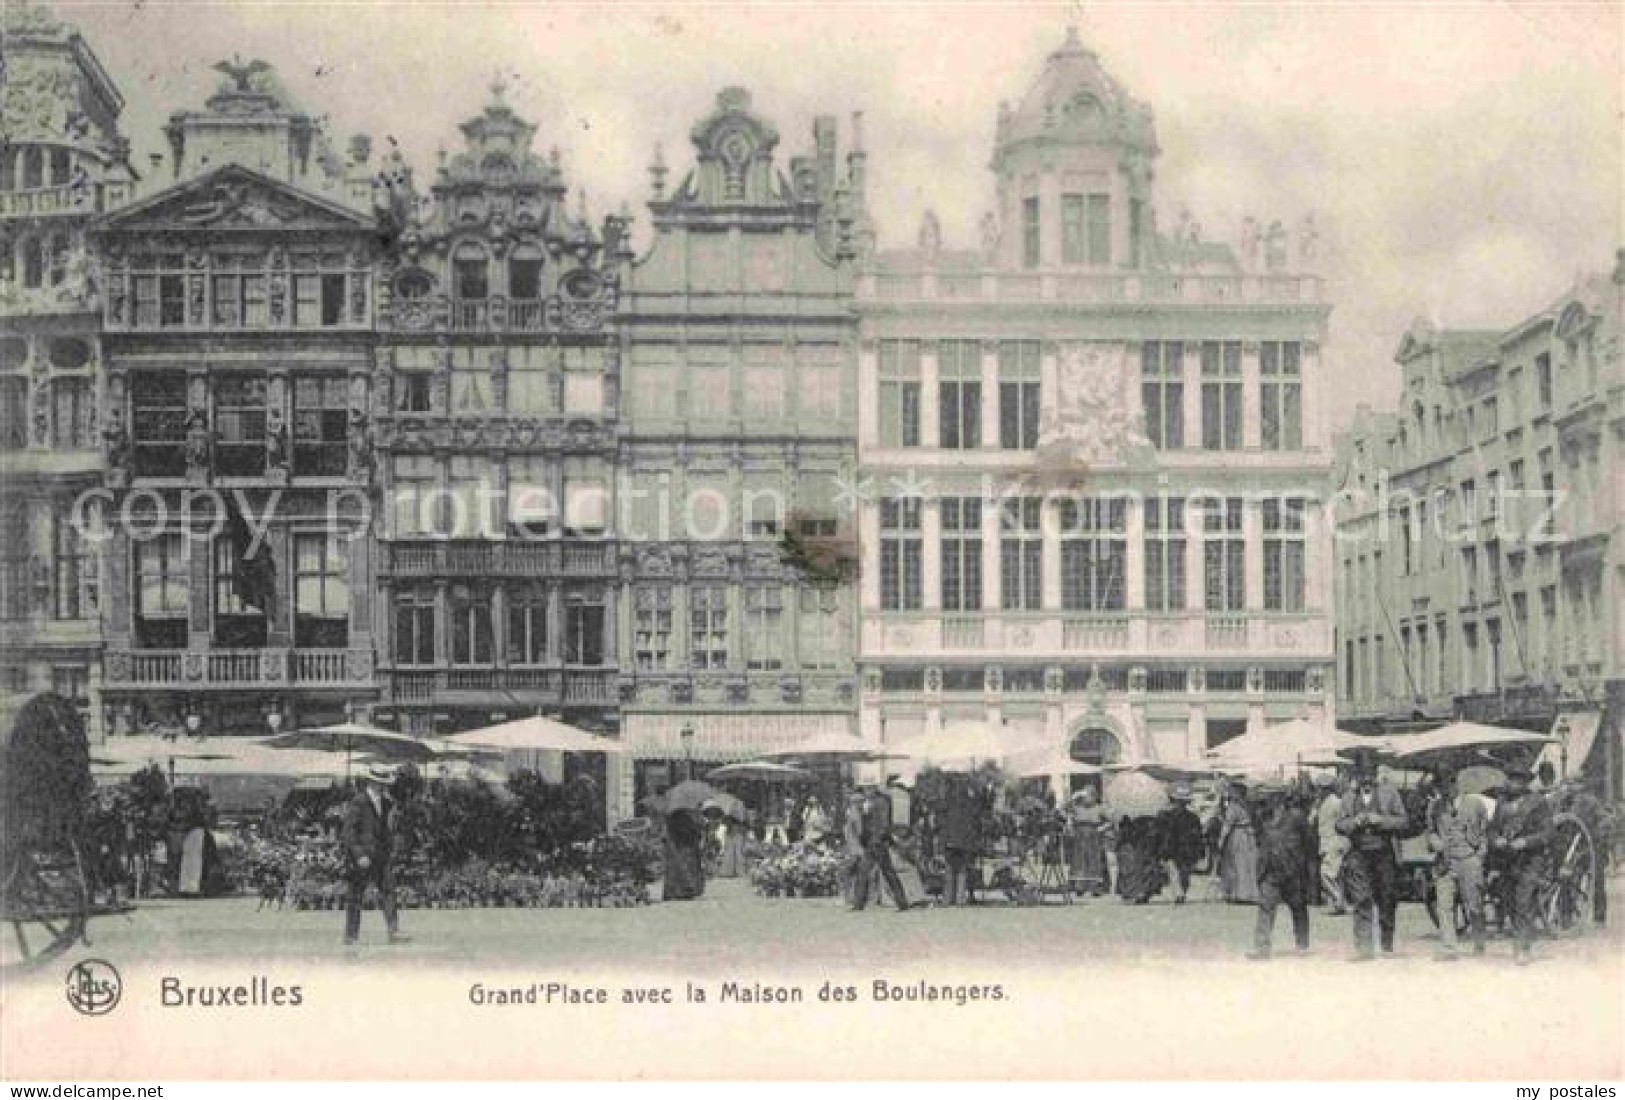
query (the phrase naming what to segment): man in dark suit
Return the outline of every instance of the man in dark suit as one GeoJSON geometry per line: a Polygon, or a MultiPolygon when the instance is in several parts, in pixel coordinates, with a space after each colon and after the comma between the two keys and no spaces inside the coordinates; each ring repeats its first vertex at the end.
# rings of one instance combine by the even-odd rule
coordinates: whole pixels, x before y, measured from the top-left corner
{"type": "Polygon", "coordinates": [[[863,854],[860,861],[852,908],[859,912],[866,907],[871,883],[877,870],[900,913],[910,908],[904,889],[891,860],[892,828],[892,799],[876,785],[866,790],[862,816],[862,836],[863,854]]]}
{"type": "Polygon", "coordinates": [[[1373,914],[1380,930],[1382,952],[1392,954],[1398,898],[1399,872],[1397,841],[1410,827],[1410,817],[1397,790],[1378,781],[1375,759],[1367,755],[1357,764],[1355,784],[1343,802],[1336,824],[1336,832],[1349,838],[1350,848],[1343,862],[1342,875],[1345,898],[1351,910],[1357,961],[1368,961],[1375,957],[1372,932],[1373,914]]]}
{"type": "Polygon", "coordinates": [[[970,779],[957,773],[944,776],[943,802],[940,817],[941,840],[945,854],[946,876],[944,898],[946,905],[957,906],[971,902],[970,870],[981,848],[981,799],[970,779]]]}
{"type": "Polygon", "coordinates": [[[1549,800],[1543,793],[1531,789],[1532,772],[1526,765],[1508,767],[1504,796],[1490,824],[1490,851],[1501,861],[1502,873],[1507,877],[1514,938],[1514,959],[1520,966],[1533,961],[1532,949],[1538,921],[1540,904],[1550,877],[1548,849],[1552,833],[1552,813],[1549,800]]]}
{"type": "Polygon", "coordinates": [[[364,894],[368,885],[376,885],[390,944],[410,941],[399,930],[393,879],[393,860],[395,807],[386,788],[395,779],[391,770],[373,765],[358,776],[357,791],[346,807],[340,837],[348,883],[344,943],[353,945],[358,939],[364,894]]]}
{"type": "Polygon", "coordinates": [[[1314,876],[1312,855],[1315,838],[1305,814],[1285,788],[1271,786],[1260,790],[1267,809],[1259,839],[1259,907],[1256,921],[1254,948],[1248,958],[1265,960],[1271,957],[1273,931],[1277,909],[1284,904],[1291,914],[1295,944],[1300,953],[1308,952],[1310,936],[1309,902],[1314,876]]]}

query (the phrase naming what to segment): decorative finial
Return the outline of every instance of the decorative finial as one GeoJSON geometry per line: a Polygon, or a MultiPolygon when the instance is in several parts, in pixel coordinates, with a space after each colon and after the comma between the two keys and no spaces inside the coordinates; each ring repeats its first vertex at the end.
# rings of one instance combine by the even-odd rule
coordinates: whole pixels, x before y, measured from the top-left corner
{"type": "Polygon", "coordinates": [[[506,79],[500,71],[495,74],[490,85],[490,89],[494,102],[498,104],[502,103],[506,89],[508,87],[506,79]]]}
{"type": "Polygon", "coordinates": [[[648,169],[649,173],[652,198],[657,201],[663,199],[668,169],[664,160],[663,149],[661,143],[656,143],[653,154],[653,158],[648,169]]]}

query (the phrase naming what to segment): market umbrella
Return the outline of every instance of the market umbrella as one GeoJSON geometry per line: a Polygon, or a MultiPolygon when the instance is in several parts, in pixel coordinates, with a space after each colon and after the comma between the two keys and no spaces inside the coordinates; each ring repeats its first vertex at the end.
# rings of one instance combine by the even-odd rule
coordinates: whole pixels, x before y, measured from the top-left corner
{"type": "Polygon", "coordinates": [[[703,803],[701,808],[706,809],[713,805],[725,816],[739,822],[744,822],[748,817],[748,810],[744,802],[735,796],[723,791],[718,791],[703,803]]]}
{"type": "Polygon", "coordinates": [[[689,779],[681,782],[661,794],[645,799],[645,803],[663,813],[686,809],[691,810],[700,810],[707,801],[716,801],[722,793],[708,784],[701,781],[689,779]]]}
{"type": "Polygon", "coordinates": [[[1389,740],[1390,753],[1399,760],[1412,761],[1425,755],[1450,753],[1465,750],[1548,744],[1554,740],[1551,735],[1466,722],[1455,722],[1424,733],[1394,737],[1389,740]]]}
{"type": "Polygon", "coordinates": [[[922,765],[931,765],[947,770],[973,770],[983,762],[993,762],[1039,747],[1035,740],[1018,738],[1009,727],[985,722],[967,721],[948,724],[938,733],[899,744],[896,749],[922,765]]]}
{"type": "Polygon", "coordinates": [[[1455,780],[1459,794],[1485,794],[1496,790],[1506,783],[1507,775],[1499,768],[1487,765],[1472,765],[1460,769],[1456,774],[1455,780]]]}
{"type": "Polygon", "coordinates": [[[764,753],[763,758],[773,760],[815,760],[856,761],[877,760],[897,756],[897,753],[878,743],[865,740],[848,733],[833,732],[818,735],[793,745],[764,753]]]}
{"type": "Polygon", "coordinates": [[[443,754],[444,748],[430,740],[360,723],[348,722],[336,725],[295,730],[265,739],[258,743],[276,749],[298,749],[347,753],[366,752],[384,759],[426,761],[443,754]]]}
{"type": "Polygon", "coordinates": [[[1061,752],[1052,751],[1042,755],[1023,754],[1012,761],[1011,772],[1016,778],[1024,779],[1043,778],[1053,776],[1089,776],[1102,774],[1104,769],[1099,766],[1076,760],[1061,752]]]}
{"type": "Polygon", "coordinates": [[[1104,806],[1110,818],[1156,816],[1171,805],[1165,785],[1160,781],[1140,771],[1129,771],[1114,776],[1106,782],[1104,794],[1104,806]]]}
{"type": "Polygon", "coordinates": [[[708,772],[705,778],[716,781],[737,780],[773,782],[801,782],[811,780],[813,775],[804,769],[793,765],[766,760],[755,760],[722,765],[708,772]]]}
{"type": "Polygon", "coordinates": [[[444,739],[454,744],[474,748],[567,752],[624,753],[629,750],[620,742],[588,733],[559,721],[541,716],[532,716],[456,734],[444,739]]]}
{"type": "Polygon", "coordinates": [[[1259,767],[1274,764],[1285,766],[1320,764],[1333,766],[1339,762],[1339,754],[1360,749],[1383,750],[1388,744],[1383,738],[1367,737],[1337,728],[1328,722],[1301,718],[1263,728],[1228,741],[1208,751],[1204,758],[1220,765],[1231,764],[1259,767]]]}

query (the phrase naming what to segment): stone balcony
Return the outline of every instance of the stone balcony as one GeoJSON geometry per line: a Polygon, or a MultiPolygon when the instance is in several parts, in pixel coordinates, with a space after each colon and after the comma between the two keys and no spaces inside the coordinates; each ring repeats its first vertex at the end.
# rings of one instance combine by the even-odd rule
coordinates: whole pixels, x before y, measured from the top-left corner
{"type": "Polygon", "coordinates": [[[105,652],[105,685],[111,689],[180,690],[309,687],[370,691],[375,687],[372,650],[361,648],[335,649],[142,649],[115,648],[105,652]]]}
{"type": "Polygon", "coordinates": [[[415,540],[382,543],[380,573],[402,577],[478,576],[607,578],[617,575],[617,548],[613,542],[583,541],[415,540]]]}
{"type": "Polygon", "coordinates": [[[619,699],[618,673],[613,669],[589,668],[549,667],[443,667],[418,669],[394,668],[381,675],[385,702],[398,704],[429,703],[439,705],[489,705],[500,703],[534,706],[583,705],[614,705],[619,699]]]}
{"type": "Polygon", "coordinates": [[[1100,615],[1065,612],[992,612],[977,614],[926,612],[868,614],[862,628],[862,652],[866,659],[904,658],[917,659],[934,655],[975,656],[1008,660],[1024,655],[1086,657],[1103,653],[1157,660],[1220,656],[1305,660],[1326,659],[1332,648],[1330,623],[1320,614],[1251,613],[1230,615],[1144,613],[1130,611],[1100,615]]]}

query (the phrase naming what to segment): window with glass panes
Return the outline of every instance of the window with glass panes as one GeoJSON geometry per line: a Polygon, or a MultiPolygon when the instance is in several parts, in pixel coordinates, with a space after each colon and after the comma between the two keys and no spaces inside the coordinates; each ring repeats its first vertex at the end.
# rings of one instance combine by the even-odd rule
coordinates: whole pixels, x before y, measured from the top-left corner
{"type": "Polygon", "coordinates": [[[400,592],[394,600],[394,660],[399,666],[430,666],[435,664],[436,597],[431,590],[400,592]]]}
{"type": "Polygon", "coordinates": [[[132,317],[134,328],[172,327],[185,325],[186,290],[184,257],[177,252],[156,255],[148,254],[137,255],[131,265],[132,317]]]}
{"type": "Polygon", "coordinates": [[[1004,610],[1035,611],[1042,608],[1042,498],[1028,497],[1001,500],[1000,557],[1001,605],[1004,610]]]}
{"type": "Polygon", "coordinates": [[[444,502],[449,510],[446,526],[453,538],[491,538],[496,534],[496,497],[493,460],[484,456],[452,455],[449,460],[447,491],[444,502]]]}
{"type": "Polygon", "coordinates": [[[1183,447],[1184,412],[1183,345],[1180,341],[1146,341],[1141,348],[1142,400],[1146,433],[1153,447],[1160,449],[1178,449],[1183,447]]]}
{"type": "Polygon", "coordinates": [[[1080,194],[1063,194],[1061,198],[1062,262],[1068,264],[1084,264],[1086,259],[1085,195],[1080,194]]]}
{"type": "Polygon", "coordinates": [[[399,538],[430,534],[438,530],[436,508],[439,480],[439,460],[430,455],[396,455],[392,461],[391,487],[393,534],[399,538]]]}
{"type": "Polygon", "coordinates": [[[983,606],[982,561],[982,499],[977,497],[944,497],[939,500],[941,607],[946,612],[980,612],[983,606]]]}
{"type": "Polygon", "coordinates": [[[300,271],[293,274],[293,324],[299,328],[332,327],[343,323],[346,300],[346,278],[344,274],[316,271],[300,271]]]}
{"type": "Polygon", "coordinates": [[[797,640],[798,658],[801,668],[809,670],[827,670],[840,667],[845,649],[843,645],[844,631],[841,614],[840,590],[832,587],[804,586],[798,589],[797,640]]]}
{"type": "Polygon", "coordinates": [[[1125,606],[1126,528],[1126,499],[1111,497],[1064,500],[1059,504],[1059,518],[1061,558],[1062,606],[1069,611],[1098,612],[1122,610],[1125,606]]]}
{"type": "Polygon", "coordinates": [[[452,665],[471,666],[492,664],[494,655],[493,630],[493,594],[481,585],[453,585],[448,591],[448,606],[450,653],[452,665]]]}
{"type": "Polygon", "coordinates": [[[1209,450],[1234,450],[1242,447],[1243,398],[1241,376],[1241,344],[1237,341],[1204,341],[1201,346],[1202,404],[1202,447],[1209,450]]]}
{"type": "Polygon", "coordinates": [[[886,498],[879,502],[880,533],[881,603],[883,610],[919,610],[922,606],[922,549],[921,504],[918,498],[886,498]]]}
{"type": "Polygon", "coordinates": [[[335,532],[301,534],[294,535],[294,576],[295,644],[299,646],[340,648],[347,645],[350,608],[349,547],[335,532]]]}
{"type": "Polygon", "coordinates": [[[345,378],[337,376],[303,376],[294,379],[293,470],[295,476],[341,477],[346,474],[348,460],[348,384],[345,378]]]}
{"type": "Polygon", "coordinates": [[[149,539],[132,543],[136,584],[135,632],[137,645],[144,648],[181,648],[187,645],[187,620],[189,604],[189,574],[186,540],[181,533],[164,533],[149,539]]]}
{"type": "Polygon", "coordinates": [[[1264,341],[1260,348],[1261,445],[1265,450],[1298,450],[1302,446],[1301,345],[1296,342],[1264,341]]]}
{"type": "Polygon", "coordinates": [[[218,536],[213,543],[213,641],[220,648],[247,648],[260,647],[266,644],[268,629],[267,609],[253,604],[246,597],[240,547],[229,536],[218,536]]]}
{"type": "Polygon", "coordinates": [[[1178,497],[1146,497],[1144,503],[1145,602],[1148,610],[1169,612],[1183,610],[1186,602],[1186,572],[1185,501],[1178,497]]]}
{"type": "Polygon", "coordinates": [[[489,291],[488,262],[484,251],[475,245],[465,243],[456,248],[453,263],[453,293],[456,298],[464,300],[477,300],[487,298],[489,291]]]}
{"type": "Polygon", "coordinates": [[[266,469],[267,385],[265,377],[259,374],[218,375],[214,380],[215,422],[215,473],[228,477],[262,477],[266,469]]]}
{"type": "Polygon", "coordinates": [[[689,664],[693,669],[725,669],[728,663],[728,629],[727,588],[720,585],[696,585],[689,589],[689,664]]]}
{"type": "Polygon", "coordinates": [[[95,445],[92,428],[94,409],[92,382],[89,377],[61,377],[51,381],[51,396],[53,409],[52,436],[54,446],[63,449],[89,448],[95,445]]]}
{"type": "Polygon", "coordinates": [[[633,595],[633,657],[636,670],[646,672],[664,671],[672,667],[673,600],[671,587],[664,585],[645,585],[635,588],[633,595]]]}
{"type": "Polygon", "coordinates": [[[982,400],[981,369],[981,343],[977,340],[943,340],[938,342],[939,397],[939,446],[945,449],[974,449],[981,446],[981,414],[982,400]]]}
{"type": "Polygon", "coordinates": [[[507,664],[512,665],[539,665],[548,661],[549,598],[546,590],[518,590],[507,593],[505,649],[507,664]]]}
{"type": "Polygon", "coordinates": [[[1267,498],[1261,502],[1264,576],[1264,609],[1272,611],[1301,612],[1305,605],[1305,547],[1304,501],[1298,497],[1267,498]]]}
{"type": "Polygon", "coordinates": [[[1245,539],[1243,521],[1243,500],[1238,497],[1225,498],[1202,498],[1194,505],[1201,509],[1202,525],[1204,584],[1204,608],[1209,611],[1238,612],[1245,609],[1245,539]]]}
{"type": "Polygon", "coordinates": [[[189,412],[186,376],[172,372],[144,372],[132,376],[129,387],[132,412],[131,427],[134,472],[137,476],[158,477],[183,477],[186,472],[186,424],[189,412]]]}
{"type": "Polygon", "coordinates": [[[26,448],[28,441],[28,399],[29,383],[26,376],[19,374],[0,375],[0,450],[13,451],[26,448]]]}
{"type": "Polygon", "coordinates": [[[216,254],[212,261],[211,292],[213,325],[223,328],[256,328],[268,326],[269,321],[267,278],[264,269],[264,257],[258,254],[225,254],[216,254]]]}
{"type": "Polygon", "coordinates": [[[1040,343],[1036,341],[1002,341],[999,346],[999,389],[1000,445],[1003,449],[1036,449],[1038,442],[1041,395],[1040,343]]]}
{"type": "MultiPolygon", "coordinates": [[[[99,591],[97,559],[79,524],[72,521],[69,515],[59,511],[53,517],[52,571],[53,575],[52,616],[60,621],[94,617],[97,610],[99,591]]],[[[8,537],[15,539],[20,534],[16,529],[7,530],[8,537]]]]}
{"type": "Polygon", "coordinates": [[[781,587],[774,585],[754,585],[745,587],[744,594],[746,664],[749,669],[761,671],[780,669],[784,664],[783,593],[781,587]]]}
{"type": "Polygon", "coordinates": [[[606,607],[601,597],[583,594],[572,594],[566,598],[564,612],[564,659],[567,664],[585,666],[602,666],[606,659],[605,637],[606,607]]]}
{"type": "Polygon", "coordinates": [[[920,342],[909,340],[881,340],[878,346],[878,428],[880,445],[884,447],[916,447],[920,445],[920,407],[921,393],[920,342]]]}

